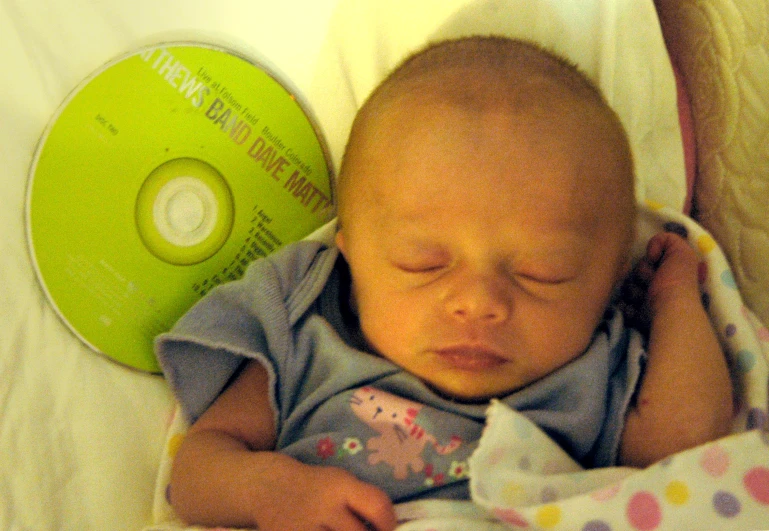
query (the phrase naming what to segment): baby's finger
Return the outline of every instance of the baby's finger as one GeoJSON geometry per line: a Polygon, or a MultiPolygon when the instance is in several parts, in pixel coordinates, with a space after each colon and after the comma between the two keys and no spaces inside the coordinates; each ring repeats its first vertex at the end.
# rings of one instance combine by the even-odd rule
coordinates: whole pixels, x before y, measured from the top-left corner
{"type": "Polygon", "coordinates": [[[373,525],[368,523],[355,513],[349,510],[339,510],[332,520],[330,520],[323,527],[324,530],[339,531],[370,531],[374,530],[379,531],[373,525]]]}
{"type": "Polygon", "coordinates": [[[672,258],[693,262],[697,260],[696,253],[686,240],[676,233],[666,232],[661,232],[652,237],[647,246],[646,260],[650,262],[655,269],[659,267],[662,261],[672,258]]]}
{"type": "Polygon", "coordinates": [[[662,259],[666,250],[673,245],[673,239],[677,237],[672,234],[663,232],[654,235],[648,242],[646,252],[646,259],[653,267],[658,265],[662,259]]]}
{"type": "Polygon", "coordinates": [[[390,499],[383,491],[369,484],[364,484],[364,486],[356,497],[350,501],[349,509],[361,520],[367,523],[367,530],[384,531],[391,531],[395,529],[397,522],[393,505],[390,499]]]}

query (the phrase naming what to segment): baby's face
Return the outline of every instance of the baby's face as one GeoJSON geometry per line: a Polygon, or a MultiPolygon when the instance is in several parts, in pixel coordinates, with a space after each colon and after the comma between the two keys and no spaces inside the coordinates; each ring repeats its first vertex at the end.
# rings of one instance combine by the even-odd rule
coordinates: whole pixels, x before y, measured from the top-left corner
{"type": "Polygon", "coordinates": [[[411,372],[438,391],[453,398],[471,401],[506,395],[550,373],[581,354],[589,344],[624,266],[627,233],[606,209],[606,194],[587,192],[597,175],[620,170],[603,146],[589,149],[590,142],[600,143],[594,132],[544,126],[536,121],[514,125],[506,114],[474,114],[448,106],[412,105],[379,120],[375,147],[356,157],[354,201],[337,240],[352,270],[354,296],[362,330],[372,350],[411,372]]]}

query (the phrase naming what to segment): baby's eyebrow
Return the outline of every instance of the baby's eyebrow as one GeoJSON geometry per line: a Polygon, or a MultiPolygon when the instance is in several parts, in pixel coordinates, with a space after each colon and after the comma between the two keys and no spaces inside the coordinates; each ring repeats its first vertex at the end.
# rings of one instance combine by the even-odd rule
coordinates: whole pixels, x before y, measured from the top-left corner
{"type": "Polygon", "coordinates": [[[422,238],[415,238],[407,236],[398,242],[391,251],[393,254],[412,255],[435,257],[442,257],[448,256],[449,252],[443,245],[435,241],[422,238]]]}
{"type": "Polygon", "coordinates": [[[524,249],[520,251],[514,261],[523,264],[545,264],[561,269],[573,269],[584,261],[587,255],[585,247],[576,243],[556,244],[534,246],[528,249],[524,249]]]}

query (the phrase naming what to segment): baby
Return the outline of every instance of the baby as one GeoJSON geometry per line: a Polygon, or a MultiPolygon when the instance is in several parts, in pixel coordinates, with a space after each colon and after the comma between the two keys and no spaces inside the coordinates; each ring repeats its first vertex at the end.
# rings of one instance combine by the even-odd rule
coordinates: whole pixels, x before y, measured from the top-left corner
{"type": "Polygon", "coordinates": [[[495,397],[530,418],[584,466],[648,465],[670,454],[727,434],[732,419],[732,396],[727,364],[700,299],[697,254],[675,233],[655,235],[634,274],[648,288],[645,303],[651,320],[648,339],[625,326],[612,298],[629,272],[635,222],[633,162],[624,129],[597,89],[571,65],[531,44],[497,37],[472,37],[436,44],[409,58],[376,89],[355,118],[338,181],[339,226],[334,247],[302,241],[252,265],[242,280],[217,288],[158,341],[158,354],[168,378],[193,424],[174,461],[170,498],[178,514],[189,522],[276,530],[392,530],[396,524],[392,503],[422,497],[468,498],[466,461],[480,438],[489,401],[495,397]]]}

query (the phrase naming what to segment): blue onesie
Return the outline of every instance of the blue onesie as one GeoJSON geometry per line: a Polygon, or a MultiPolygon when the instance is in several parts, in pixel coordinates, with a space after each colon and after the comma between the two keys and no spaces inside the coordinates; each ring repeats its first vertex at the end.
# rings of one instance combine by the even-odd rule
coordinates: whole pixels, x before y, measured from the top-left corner
{"type": "MultiPolygon", "coordinates": [[[[157,353],[166,376],[190,421],[194,422],[217,397],[247,359],[256,359],[268,369],[278,439],[276,450],[310,464],[338,466],[383,489],[396,503],[421,497],[469,499],[467,461],[481,436],[488,404],[464,404],[441,397],[415,377],[385,359],[367,351],[349,304],[350,280],[346,263],[335,247],[306,241],[290,245],[265,259],[253,262],[242,279],[216,288],[181,318],[172,331],[157,338],[157,353]]],[[[528,417],[586,467],[614,465],[625,415],[639,378],[643,354],[639,333],[623,328],[621,313],[610,309],[586,353],[548,376],[500,400],[528,417]]]]}

